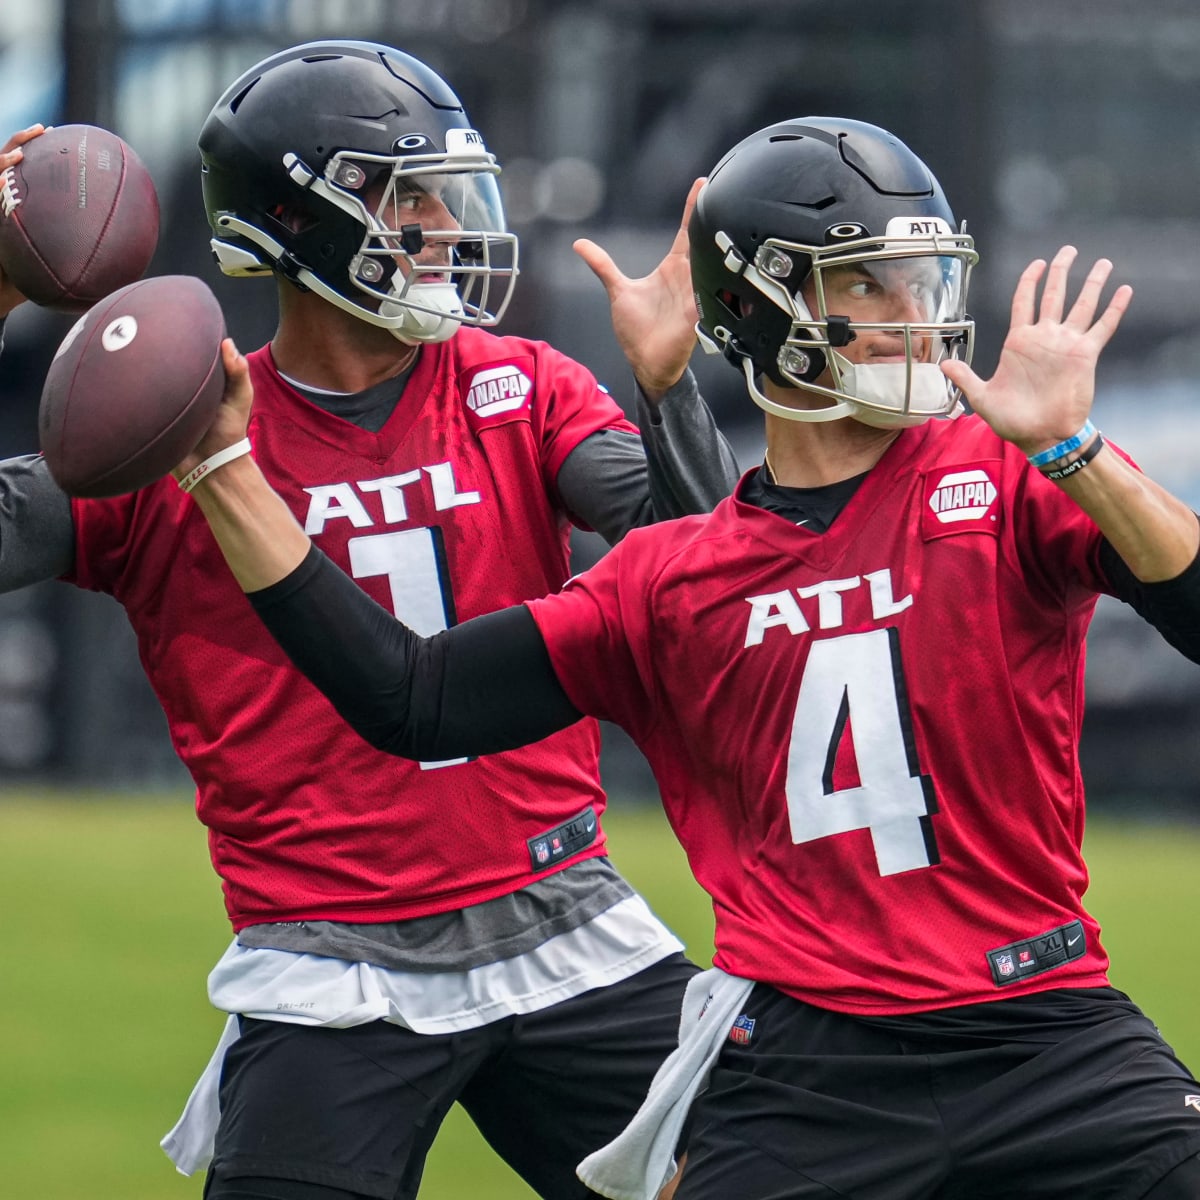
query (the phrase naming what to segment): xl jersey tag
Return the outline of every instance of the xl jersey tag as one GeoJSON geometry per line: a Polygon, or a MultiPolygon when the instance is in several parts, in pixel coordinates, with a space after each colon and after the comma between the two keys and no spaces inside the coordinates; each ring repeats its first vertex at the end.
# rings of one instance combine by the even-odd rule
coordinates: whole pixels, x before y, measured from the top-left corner
{"type": "Polygon", "coordinates": [[[463,377],[462,396],[470,426],[474,430],[518,420],[528,421],[533,387],[532,359],[521,358],[477,367],[463,377]]]}
{"type": "Polygon", "coordinates": [[[1055,968],[1084,955],[1086,951],[1086,936],[1081,922],[1077,920],[1039,935],[986,952],[993,979],[999,988],[1055,968]]]}
{"type": "Polygon", "coordinates": [[[924,475],[921,520],[922,536],[925,541],[960,533],[985,533],[998,537],[1000,524],[999,509],[998,460],[990,460],[939,468],[924,475]]]}
{"type": "Polygon", "coordinates": [[[594,808],[590,806],[577,816],[552,829],[528,839],[527,845],[529,850],[531,865],[534,870],[543,870],[559,863],[595,842],[598,834],[598,821],[594,808]]]}

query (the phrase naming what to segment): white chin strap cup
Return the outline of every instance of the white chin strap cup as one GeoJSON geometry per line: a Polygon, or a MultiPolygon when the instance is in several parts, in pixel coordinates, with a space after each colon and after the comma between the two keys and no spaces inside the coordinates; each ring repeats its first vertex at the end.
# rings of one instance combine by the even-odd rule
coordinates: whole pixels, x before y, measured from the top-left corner
{"type": "Polygon", "coordinates": [[[910,380],[908,364],[900,363],[852,364],[840,359],[841,390],[856,402],[854,416],[861,422],[878,428],[892,428],[919,424],[932,418],[951,415],[957,406],[955,389],[935,363],[912,363],[910,380]]]}
{"type": "Polygon", "coordinates": [[[828,398],[831,403],[819,408],[798,407],[772,400],[764,394],[758,384],[752,359],[744,357],[742,367],[750,396],[762,410],[785,419],[805,423],[820,423],[849,418],[876,428],[895,428],[916,425],[935,417],[956,416],[961,410],[956,391],[935,364],[914,364],[907,408],[905,404],[908,376],[907,365],[902,363],[856,366],[840,359],[839,364],[841,391],[815,386],[808,389],[828,398]]]}
{"type": "MultiPolygon", "coordinates": [[[[455,285],[449,282],[416,284],[408,288],[403,302],[397,299],[387,300],[381,304],[378,315],[382,320],[373,320],[369,310],[341,295],[308,269],[299,271],[298,281],[326,301],[370,323],[389,328],[396,338],[407,344],[445,342],[458,330],[464,315],[461,298],[455,285]],[[394,326],[384,326],[384,321],[391,321],[401,318],[394,326]],[[420,309],[411,308],[412,303],[420,304],[420,309]]],[[[221,227],[245,238],[262,249],[262,257],[221,238],[214,238],[210,243],[223,273],[232,276],[252,276],[272,273],[285,251],[282,245],[256,228],[237,218],[226,215],[220,221],[221,227]]]]}
{"type": "Polygon", "coordinates": [[[398,325],[390,326],[390,330],[397,339],[407,344],[424,343],[439,343],[448,340],[460,327],[464,313],[460,296],[454,283],[415,284],[406,291],[404,301],[393,299],[382,301],[378,314],[386,319],[402,318],[398,325]]]}

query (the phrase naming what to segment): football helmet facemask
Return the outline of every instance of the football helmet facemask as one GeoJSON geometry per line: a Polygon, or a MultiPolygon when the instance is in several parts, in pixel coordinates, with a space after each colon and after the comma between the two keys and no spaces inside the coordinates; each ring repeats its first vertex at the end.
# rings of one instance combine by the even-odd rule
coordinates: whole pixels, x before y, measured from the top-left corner
{"type": "Polygon", "coordinates": [[[751,397],[764,410],[790,420],[827,421],[849,416],[875,427],[900,427],[959,412],[960,395],[936,365],[948,356],[971,361],[975,327],[965,310],[970,270],[978,259],[971,238],[958,229],[940,187],[923,162],[889,132],[861,122],[815,117],[774,124],[741,141],[716,165],[700,193],[689,226],[692,276],[700,318],[696,332],[707,351],[720,352],[743,371],[751,397]],[[765,396],[758,381],[763,374],[782,387],[805,388],[834,402],[819,409],[794,408],[765,396]],[[842,351],[858,337],[885,345],[884,361],[855,363],[842,351]],[[871,304],[877,306],[878,321],[853,318],[871,304]]]}
{"type": "Polygon", "coordinates": [[[229,87],[208,116],[200,135],[203,192],[217,261],[226,275],[255,275],[274,272],[407,343],[445,341],[463,324],[494,326],[507,308],[517,274],[517,239],[508,232],[496,178],[500,169],[445,80],[417,59],[385,46],[360,41],[313,42],[278,53],[251,68],[229,87]]]}

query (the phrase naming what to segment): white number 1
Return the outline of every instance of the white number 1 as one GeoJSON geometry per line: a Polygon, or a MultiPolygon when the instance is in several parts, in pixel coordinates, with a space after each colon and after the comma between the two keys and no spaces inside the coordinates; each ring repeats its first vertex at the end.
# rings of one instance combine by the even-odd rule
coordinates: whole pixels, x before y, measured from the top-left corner
{"type": "MultiPolygon", "coordinates": [[[[389,584],[393,614],[423,638],[447,629],[453,616],[444,558],[438,540],[439,530],[423,527],[349,539],[348,546],[351,575],[356,579],[385,575],[389,584]]],[[[469,762],[468,757],[419,764],[424,771],[469,762]]]]}
{"type": "Polygon", "coordinates": [[[789,747],[786,793],[792,841],[799,844],[859,829],[869,829],[880,874],[885,876],[932,865],[939,861],[930,817],[936,806],[930,777],[920,775],[913,748],[899,655],[893,631],[883,629],[815,641],[812,645],[798,694],[789,747]],[[832,778],[835,757],[849,725],[859,781],[858,786],[835,790],[832,778]]]}

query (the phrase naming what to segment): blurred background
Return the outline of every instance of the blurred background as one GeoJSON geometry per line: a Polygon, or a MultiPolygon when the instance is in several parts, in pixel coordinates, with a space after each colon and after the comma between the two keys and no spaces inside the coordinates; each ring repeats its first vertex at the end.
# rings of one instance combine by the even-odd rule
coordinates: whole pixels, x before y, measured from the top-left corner
{"type": "MultiPolygon", "coordinates": [[[[164,229],[151,274],[194,273],[213,285],[241,348],[258,347],[273,334],[274,296],[270,283],[222,279],[210,259],[195,137],[215,97],[245,68],[280,47],[333,36],[382,40],[418,55],[447,77],[505,169],[501,181],[524,272],[504,330],[545,339],[587,364],[630,408],[632,385],[612,335],[603,290],[570,248],[579,235],[599,241],[629,275],[650,271],[672,241],[689,184],[739,138],[776,119],[812,114],[851,116],[890,127],[931,164],[982,252],[970,306],[980,325],[976,369],[990,374],[1005,330],[1010,292],[1023,265],[1071,241],[1086,262],[1105,254],[1135,290],[1134,305],[1103,360],[1096,420],[1154,476],[1200,509],[1200,286],[1200,11],[1192,1],[1068,0],[529,0],[0,0],[0,138],[34,121],[100,123],[129,140],[156,176],[164,229]]],[[[159,709],[142,676],[125,618],[113,601],[53,583],[0,597],[0,909],[8,918],[0,980],[0,1130],[6,1195],[54,1200],[199,1196],[199,1180],[180,1182],[154,1148],[205,1060],[222,1022],[203,997],[203,975],[229,939],[216,885],[159,709]]],[[[1195,1065],[1194,956],[1175,934],[1200,858],[1200,674],[1117,603],[1102,603],[1093,627],[1083,756],[1093,815],[1088,853],[1097,880],[1090,897],[1126,986],[1195,1065]]],[[[703,962],[711,952],[711,917],[653,806],[653,780],[620,732],[607,728],[604,772],[615,802],[609,833],[621,866],[703,962]]],[[[9,319],[0,385],[0,457],[37,450],[36,413],[44,373],[71,320],[25,305],[9,319]]],[[[437,1145],[423,1199],[528,1198],[455,1118],[437,1145]]],[[[703,391],[747,468],[761,459],[761,418],[728,365],[694,356],[703,391]]],[[[593,539],[578,539],[580,566],[600,553],[593,539]]]]}
{"type": "MultiPolygon", "coordinates": [[[[1200,507],[1200,417],[1192,396],[1200,359],[1200,124],[1185,118],[1200,104],[1200,12],[1190,0],[1143,0],[1132,20],[1127,0],[860,1],[852,6],[819,0],[125,0],[4,0],[0,7],[0,132],[35,121],[100,123],[125,136],[152,169],[161,193],[164,233],[150,274],[195,273],[214,285],[242,349],[259,346],[273,333],[274,295],[269,282],[222,279],[211,262],[199,186],[195,134],[222,87],[253,62],[284,45],[332,36],[383,40],[424,58],[448,78],[501,162],[510,223],[520,235],[524,272],[504,329],[546,339],[584,362],[626,402],[632,386],[612,336],[603,289],[569,247],[582,234],[601,242],[629,274],[648,271],[670,243],[689,184],[741,136],[783,117],[822,113],[851,116],[889,126],[932,165],[983,254],[970,305],[980,325],[977,365],[990,372],[1003,336],[1011,287],[1025,262],[1073,241],[1085,261],[1106,254],[1135,289],[1134,306],[1105,358],[1097,409],[1101,426],[1165,484],[1200,507]]],[[[52,584],[0,599],[0,783],[46,780],[152,788],[183,782],[121,614],[111,602],[52,584]]],[[[1188,817],[1200,810],[1200,675],[1116,603],[1102,605],[1094,627],[1085,764],[1094,804],[1188,817]]],[[[0,409],[0,456],[36,449],[35,412],[45,369],[70,320],[25,305],[9,320],[0,409]]],[[[747,467],[759,461],[761,424],[734,371],[696,352],[695,363],[706,396],[747,467]]],[[[652,794],[652,781],[623,738],[610,730],[605,772],[621,790],[652,794]]],[[[600,548],[580,538],[579,559],[585,566],[600,548]]]]}
{"type": "MultiPolygon", "coordinates": [[[[601,242],[629,274],[648,271],[670,243],[689,183],[741,136],[782,117],[824,113],[870,120],[894,130],[931,164],[982,253],[970,305],[980,327],[977,365],[990,372],[1005,330],[1010,289],[1025,262],[1070,240],[1086,262],[1103,253],[1135,288],[1135,304],[1104,360],[1098,422],[1157,478],[1200,507],[1200,416],[1192,395],[1200,361],[1200,125],[1183,117],[1200,103],[1200,13],[1189,0],[1147,0],[1131,20],[1127,0],[860,1],[851,7],[819,0],[189,0],[5,0],[0,7],[0,132],[33,123],[89,122],[111,127],[132,144],[156,176],[163,206],[163,236],[150,274],[195,273],[214,285],[241,347],[260,346],[273,332],[274,300],[270,282],[222,279],[211,262],[198,178],[197,130],[216,96],[247,66],[282,46],[336,35],[386,41],[424,58],[449,79],[499,160],[510,222],[521,238],[523,274],[504,329],[546,339],[584,362],[626,402],[632,386],[611,332],[603,290],[569,247],[582,234],[601,242]]],[[[0,781],[46,779],[154,787],[182,779],[120,613],[108,600],[47,585],[0,599],[0,781]]],[[[1085,763],[1094,804],[1191,816],[1200,785],[1200,673],[1166,649],[1130,612],[1104,603],[1094,626],[1085,763]]],[[[47,363],[71,321],[26,305],[9,320],[0,411],[0,456],[36,449],[36,404],[47,363]]],[[[759,460],[762,424],[733,370],[696,352],[703,390],[747,467],[759,460]]],[[[652,782],[622,736],[610,730],[605,769],[616,787],[652,794],[652,782]]],[[[600,549],[580,538],[578,557],[585,565],[600,549]]]]}

